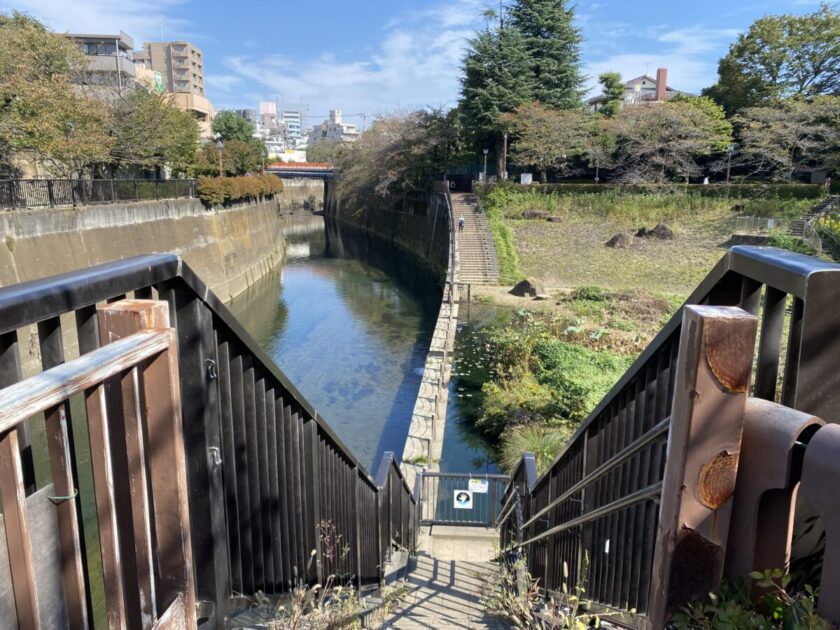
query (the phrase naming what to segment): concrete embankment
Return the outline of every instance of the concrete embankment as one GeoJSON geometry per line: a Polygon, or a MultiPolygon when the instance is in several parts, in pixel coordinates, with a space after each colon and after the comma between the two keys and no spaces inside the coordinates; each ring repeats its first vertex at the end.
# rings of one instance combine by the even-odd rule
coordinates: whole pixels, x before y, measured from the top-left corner
{"type": "Polygon", "coordinates": [[[168,252],[180,254],[186,261],[222,300],[229,300],[281,263],[285,255],[279,211],[304,207],[303,203],[313,197],[318,204],[323,195],[320,183],[307,181],[305,185],[290,185],[275,199],[259,203],[247,203],[220,210],[207,210],[198,199],[182,199],[0,212],[0,287],[147,253],[168,252]]]}

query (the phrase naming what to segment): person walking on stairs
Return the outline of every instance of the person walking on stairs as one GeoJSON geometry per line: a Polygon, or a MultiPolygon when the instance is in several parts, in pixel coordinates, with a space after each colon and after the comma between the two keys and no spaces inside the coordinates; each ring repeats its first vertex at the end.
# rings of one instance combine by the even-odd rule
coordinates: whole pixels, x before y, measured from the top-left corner
{"type": "Polygon", "coordinates": [[[461,215],[458,220],[459,230],[459,232],[463,233],[465,225],[465,220],[463,216],[464,215],[461,215]]]}

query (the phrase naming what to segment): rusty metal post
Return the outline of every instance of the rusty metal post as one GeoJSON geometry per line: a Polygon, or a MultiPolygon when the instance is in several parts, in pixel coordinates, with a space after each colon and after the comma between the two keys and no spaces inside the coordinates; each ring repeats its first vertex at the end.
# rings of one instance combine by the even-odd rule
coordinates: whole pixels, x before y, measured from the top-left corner
{"type": "Polygon", "coordinates": [[[837,481],[840,477],[840,426],[833,424],[820,428],[809,442],[804,458],[800,493],[812,506],[822,519],[826,534],[826,540],[820,584],[822,588],[822,595],[819,599],[818,612],[834,624],[840,623],[840,599],[836,595],[836,587],[840,580],[840,489],[837,481]]]}
{"type": "Polygon", "coordinates": [[[744,410],[748,393],[758,318],[737,307],[687,306],[684,310],[661,500],[649,601],[648,618],[649,628],[662,628],[672,613],[684,604],[715,589],[721,579],[740,449],[744,410]]]}
{"type": "Polygon", "coordinates": [[[793,533],[794,508],[801,467],[801,456],[797,454],[797,444],[804,444],[824,422],[819,418],[764,400],[750,397],[745,410],[743,439],[726,554],[726,576],[747,578],[751,571],[782,568],[788,569],[793,533]]]}

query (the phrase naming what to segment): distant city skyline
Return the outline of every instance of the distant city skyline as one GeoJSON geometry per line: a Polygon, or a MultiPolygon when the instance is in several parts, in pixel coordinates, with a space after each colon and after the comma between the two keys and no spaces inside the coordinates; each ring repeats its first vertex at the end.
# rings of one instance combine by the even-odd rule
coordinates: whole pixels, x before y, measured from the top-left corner
{"type": "MultiPolygon", "coordinates": [[[[123,0],[117,3],[101,0],[0,0],[0,11],[20,10],[36,17],[58,32],[106,33],[124,31],[136,41],[187,40],[204,51],[206,94],[218,110],[256,108],[260,101],[278,100],[285,109],[302,109],[301,102],[308,106],[306,126],[322,122],[330,110],[340,109],[350,121],[363,127],[362,113],[369,117],[397,109],[454,106],[458,100],[460,63],[468,38],[487,25],[482,17],[489,0],[372,0],[352,4],[330,0],[317,3],[261,3],[184,0],[160,0],[154,5],[138,0],[123,0]]],[[[819,0],[747,0],[739,2],[712,0],[702,3],[674,3],[663,0],[598,0],[594,2],[577,2],[577,23],[583,33],[582,68],[591,86],[599,73],[614,69],[626,80],[667,66],[670,85],[681,91],[698,92],[715,81],[717,62],[734,39],[758,17],[773,13],[804,13],[817,9],[819,0]]]]}

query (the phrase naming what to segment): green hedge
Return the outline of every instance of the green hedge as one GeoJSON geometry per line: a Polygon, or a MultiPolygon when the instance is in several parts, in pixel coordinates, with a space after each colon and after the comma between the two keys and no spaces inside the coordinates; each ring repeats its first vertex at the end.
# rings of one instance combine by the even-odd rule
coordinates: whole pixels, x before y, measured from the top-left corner
{"type": "Polygon", "coordinates": [[[547,193],[572,194],[589,194],[615,192],[630,194],[643,194],[673,192],[685,192],[705,197],[753,198],[800,199],[820,199],[824,194],[824,187],[820,185],[802,184],[738,183],[729,185],[723,184],[680,184],[660,185],[630,184],[626,185],[616,184],[598,184],[560,183],[523,185],[515,184],[504,184],[518,189],[541,191],[547,193]]]}
{"type": "Polygon", "coordinates": [[[209,207],[213,207],[239,201],[255,200],[281,193],[283,189],[283,183],[281,179],[273,175],[252,175],[250,176],[228,177],[202,177],[198,179],[197,192],[202,202],[209,207]]]}

